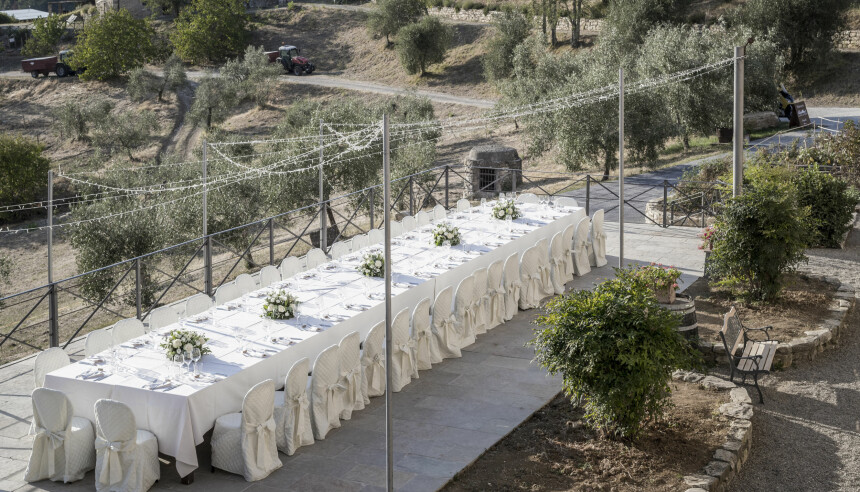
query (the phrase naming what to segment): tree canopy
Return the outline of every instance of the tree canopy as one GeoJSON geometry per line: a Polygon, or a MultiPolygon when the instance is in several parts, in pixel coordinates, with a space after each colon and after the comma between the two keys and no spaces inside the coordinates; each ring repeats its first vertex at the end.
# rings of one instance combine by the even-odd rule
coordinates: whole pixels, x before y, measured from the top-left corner
{"type": "Polygon", "coordinates": [[[154,30],[147,19],[135,19],[127,9],[108,10],[100,16],[94,17],[87,23],[77,39],[72,63],[76,69],[85,68],[80,78],[103,80],[114,78],[142,66],[152,58],[156,52],[153,42],[154,30]]]}
{"type": "Polygon", "coordinates": [[[222,61],[231,55],[238,54],[245,47],[247,42],[249,17],[246,11],[245,2],[241,0],[193,0],[190,5],[182,9],[175,23],[176,29],[171,35],[171,39],[179,56],[188,62],[197,63],[222,61]]]}
{"type": "Polygon", "coordinates": [[[453,36],[450,26],[444,24],[436,17],[425,16],[418,22],[406,26],[399,31],[396,47],[401,62],[408,74],[415,74],[424,75],[428,66],[443,62],[453,36]]]}
{"type": "Polygon", "coordinates": [[[424,2],[420,0],[379,0],[374,8],[370,13],[368,19],[368,29],[372,34],[385,37],[387,46],[391,43],[390,37],[396,35],[400,29],[419,20],[426,12],[426,6],[424,2]]]}
{"type": "Polygon", "coordinates": [[[49,17],[38,18],[33,20],[33,28],[31,32],[31,36],[26,42],[22,50],[22,54],[26,56],[40,56],[56,54],[58,44],[66,31],[65,21],[60,15],[47,16],[49,17]]]}

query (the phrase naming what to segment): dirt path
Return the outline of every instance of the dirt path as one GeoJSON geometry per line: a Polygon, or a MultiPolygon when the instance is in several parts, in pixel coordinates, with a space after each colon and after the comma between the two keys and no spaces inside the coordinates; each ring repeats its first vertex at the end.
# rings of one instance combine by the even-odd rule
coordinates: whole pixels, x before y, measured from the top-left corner
{"type": "Polygon", "coordinates": [[[177,149],[181,149],[183,159],[190,159],[194,146],[202,131],[199,127],[186,124],[185,117],[193,102],[194,94],[198,83],[192,81],[178,93],[179,106],[174,126],[170,134],[162,145],[160,154],[176,153],[177,149]]]}

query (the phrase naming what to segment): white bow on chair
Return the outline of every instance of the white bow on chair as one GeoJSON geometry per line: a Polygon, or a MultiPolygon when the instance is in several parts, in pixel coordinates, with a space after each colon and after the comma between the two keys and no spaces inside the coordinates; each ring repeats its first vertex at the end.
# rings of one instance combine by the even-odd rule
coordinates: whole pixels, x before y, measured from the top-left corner
{"type": "Polygon", "coordinates": [[[341,376],[346,383],[345,390],[347,394],[347,399],[353,404],[356,400],[360,385],[360,369],[353,368],[341,376]]]}
{"type": "MultiPolygon", "coordinates": [[[[307,394],[304,390],[301,394],[292,399],[294,422],[299,423],[303,421],[305,413],[308,411],[310,404],[307,394]]],[[[293,437],[297,437],[297,432],[298,424],[293,426],[292,433],[293,437]]]]}
{"type": "MultiPolygon", "coordinates": [[[[62,446],[66,436],[66,431],[53,432],[43,427],[35,427],[35,439],[46,438],[50,440],[51,444],[51,449],[55,450],[62,446]]],[[[55,473],[55,460],[52,454],[48,460],[48,468],[49,476],[53,477],[55,473]]]]}
{"type": "Polygon", "coordinates": [[[383,377],[385,373],[385,367],[384,363],[385,359],[383,354],[375,354],[369,362],[362,361],[362,364],[366,366],[373,366],[374,368],[370,381],[368,382],[370,389],[372,389],[376,392],[383,391],[384,385],[383,377]]]}
{"type": "Polygon", "coordinates": [[[272,442],[273,436],[277,426],[274,418],[271,418],[265,422],[256,425],[257,443],[257,454],[256,458],[258,467],[266,467],[269,456],[267,452],[267,443],[272,442]],[[262,458],[265,458],[265,462],[261,463],[262,458]]]}
{"type": "Polygon", "coordinates": [[[338,392],[342,392],[346,389],[339,381],[335,383],[328,386],[327,391],[327,409],[326,409],[329,422],[339,419],[340,412],[336,409],[334,404],[336,400],[335,394],[338,392]]]}
{"type": "Polygon", "coordinates": [[[413,349],[415,345],[413,339],[408,339],[406,342],[396,345],[396,348],[401,352],[400,359],[401,374],[405,374],[407,372],[403,369],[406,367],[406,363],[409,363],[409,374],[414,367],[414,353],[413,349]]]}
{"type": "Polygon", "coordinates": [[[127,451],[136,444],[134,440],[122,441],[107,441],[100,437],[96,437],[95,444],[95,449],[98,451],[104,450],[106,460],[103,464],[101,472],[98,478],[99,483],[110,487],[122,481],[123,477],[122,462],[121,464],[120,453],[127,451]]]}

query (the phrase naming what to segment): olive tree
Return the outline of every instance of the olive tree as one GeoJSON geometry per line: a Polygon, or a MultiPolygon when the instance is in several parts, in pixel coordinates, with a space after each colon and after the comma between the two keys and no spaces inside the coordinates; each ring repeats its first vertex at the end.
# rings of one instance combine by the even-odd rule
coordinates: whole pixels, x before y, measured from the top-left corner
{"type": "Polygon", "coordinates": [[[86,140],[89,136],[89,132],[92,127],[102,121],[112,110],[113,104],[105,98],[98,97],[87,102],[80,102],[72,100],[65,101],[54,110],[54,118],[53,129],[63,138],[70,138],[74,140],[86,140]]]}
{"type": "Polygon", "coordinates": [[[419,22],[406,26],[399,31],[396,47],[401,62],[408,74],[415,74],[424,75],[428,66],[442,62],[451,43],[453,34],[450,26],[443,23],[436,17],[424,16],[419,22]]]}
{"type": "Polygon", "coordinates": [[[263,47],[247,46],[242,59],[238,58],[228,61],[222,68],[220,73],[235,89],[239,97],[251,99],[260,107],[265,107],[270,100],[272,91],[276,83],[276,79],[281,73],[280,64],[270,63],[263,47]]]}
{"type": "Polygon", "coordinates": [[[109,153],[125,152],[130,160],[136,160],[132,152],[152,142],[153,135],[160,127],[155,113],[145,110],[143,111],[124,112],[121,114],[111,113],[96,124],[92,132],[92,141],[94,145],[109,153]]]}
{"type": "Polygon", "coordinates": [[[385,37],[387,46],[391,44],[390,37],[396,35],[400,29],[419,20],[426,12],[426,6],[424,2],[420,0],[379,0],[376,4],[375,8],[371,11],[368,17],[368,29],[372,35],[385,37]]]}
{"type": "Polygon", "coordinates": [[[0,205],[7,205],[38,200],[43,196],[45,191],[47,174],[50,167],[50,161],[42,155],[43,146],[24,137],[8,135],[0,135],[0,160],[3,164],[0,168],[0,205]]]}
{"type": "Polygon", "coordinates": [[[244,0],[192,0],[191,4],[183,9],[175,22],[175,30],[170,36],[177,53],[182,59],[195,63],[222,61],[229,56],[239,53],[246,44],[249,20],[244,0]]]}
{"type": "Polygon", "coordinates": [[[125,74],[134,69],[143,66],[156,52],[153,44],[154,30],[147,19],[135,19],[126,8],[117,10],[109,10],[87,22],[83,30],[79,35],[73,57],[72,63],[76,69],[86,68],[80,76],[85,79],[107,80],[125,74]]]}
{"type": "Polygon", "coordinates": [[[59,14],[46,17],[33,19],[33,28],[31,32],[31,36],[26,42],[22,50],[22,54],[26,56],[39,56],[56,54],[57,47],[66,30],[65,20],[59,14]]]}
{"type": "Polygon", "coordinates": [[[643,41],[650,30],[660,24],[667,23],[675,23],[681,20],[691,0],[611,0],[608,13],[601,37],[608,34],[616,38],[615,43],[622,49],[629,49],[634,48],[643,41]]]}
{"type": "Polygon", "coordinates": [[[132,99],[139,101],[145,99],[151,94],[157,94],[158,101],[163,101],[163,96],[166,90],[177,91],[187,84],[187,77],[181,59],[174,54],[169,57],[162,68],[162,74],[158,75],[142,67],[134,69],[129,73],[129,77],[126,89],[132,99]]]}
{"type": "Polygon", "coordinates": [[[186,116],[189,121],[198,126],[202,125],[207,129],[211,129],[212,125],[224,121],[237,102],[235,91],[226,79],[209,74],[198,83],[193,103],[186,116]]]}
{"type": "Polygon", "coordinates": [[[494,17],[493,22],[495,29],[493,36],[486,43],[486,50],[482,60],[485,76],[489,81],[499,81],[510,77],[513,69],[513,50],[530,36],[531,24],[523,13],[507,8],[502,14],[494,17]]]}

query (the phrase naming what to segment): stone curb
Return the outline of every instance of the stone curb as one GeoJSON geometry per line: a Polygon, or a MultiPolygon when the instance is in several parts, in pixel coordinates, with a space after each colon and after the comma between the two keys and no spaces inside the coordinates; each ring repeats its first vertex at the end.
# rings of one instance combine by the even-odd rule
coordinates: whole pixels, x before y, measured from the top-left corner
{"type": "MultiPolygon", "coordinates": [[[[829,309],[831,314],[818,325],[817,329],[804,332],[804,336],[798,337],[786,342],[782,342],[778,344],[772,367],[776,369],[790,367],[794,361],[803,360],[814,360],[817,354],[828,348],[835,348],[842,334],[848,327],[846,320],[848,312],[854,305],[856,292],[851,285],[841,283],[838,278],[816,275],[798,274],[803,279],[816,279],[837,286],[837,290],[833,297],[829,309]]],[[[698,348],[705,358],[706,362],[727,364],[728,360],[721,342],[716,343],[700,341],[698,348]]]]}
{"type": "Polygon", "coordinates": [[[708,389],[729,392],[731,401],[720,406],[719,413],[728,419],[725,442],[715,451],[710,462],[697,473],[682,477],[687,487],[684,492],[721,492],[727,490],[730,482],[739,472],[749,455],[752,443],[752,418],[754,411],[747,389],[726,380],[689,371],[674,371],[673,379],[696,383],[708,389]]]}

